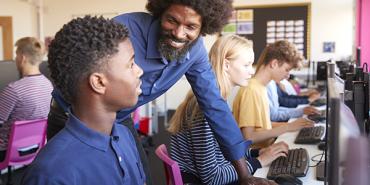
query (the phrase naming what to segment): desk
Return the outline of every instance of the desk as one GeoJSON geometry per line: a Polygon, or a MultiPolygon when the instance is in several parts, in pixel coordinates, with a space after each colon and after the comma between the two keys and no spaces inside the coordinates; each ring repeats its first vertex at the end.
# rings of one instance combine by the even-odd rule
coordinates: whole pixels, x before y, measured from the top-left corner
{"type": "MultiPolygon", "coordinates": [[[[286,142],[289,146],[290,149],[297,148],[305,148],[308,152],[309,157],[310,161],[309,166],[313,166],[317,163],[311,160],[312,157],[318,154],[321,154],[323,151],[318,150],[317,145],[312,145],[294,144],[294,141],[297,135],[298,135],[298,131],[294,132],[289,132],[281,135],[277,138],[276,142],[282,141],[286,142]]],[[[323,185],[325,181],[320,181],[316,180],[316,167],[309,167],[306,177],[302,177],[298,178],[304,183],[302,184],[317,185],[323,185]]],[[[266,178],[269,168],[270,167],[264,167],[259,169],[255,172],[254,176],[259,177],[266,178]]],[[[316,124],[317,126],[322,125],[320,126],[325,126],[325,124],[316,124]]],[[[318,160],[320,159],[319,155],[318,157],[314,158],[318,160]]],[[[322,160],[326,160],[324,155],[322,160]]]]}

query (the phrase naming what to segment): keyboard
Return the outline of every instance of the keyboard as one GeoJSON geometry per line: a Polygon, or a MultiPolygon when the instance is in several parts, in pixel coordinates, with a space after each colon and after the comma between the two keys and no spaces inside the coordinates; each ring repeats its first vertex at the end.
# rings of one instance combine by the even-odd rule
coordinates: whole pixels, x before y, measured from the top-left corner
{"type": "Polygon", "coordinates": [[[320,106],[326,105],[327,101],[326,103],[326,98],[322,98],[318,99],[310,103],[311,106],[319,107],[320,106]]]}
{"type": "Polygon", "coordinates": [[[302,148],[298,148],[300,149],[293,149],[289,150],[288,155],[287,157],[280,157],[273,161],[269,169],[269,171],[267,175],[267,178],[272,180],[277,176],[281,174],[287,174],[292,175],[296,177],[302,177],[306,176],[309,166],[309,158],[307,150],[302,148]]]}
{"type": "Polygon", "coordinates": [[[302,128],[299,132],[294,142],[294,143],[299,144],[315,144],[319,143],[325,134],[325,127],[323,126],[315,126],[317,127],[302,128]]]}
{"type": "Polygon", "coordinates": [[[326,115],[314,114],[312,115],[308,115],[307,118],[312,121],[316,123],[325,122],[326,120],[326,115]]]}

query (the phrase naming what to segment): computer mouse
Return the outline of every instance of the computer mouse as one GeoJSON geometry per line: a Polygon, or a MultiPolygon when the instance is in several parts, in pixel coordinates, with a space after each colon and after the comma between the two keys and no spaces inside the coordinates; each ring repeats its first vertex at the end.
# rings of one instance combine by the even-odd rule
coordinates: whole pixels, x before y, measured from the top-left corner
{"type": "Polygon", "coordinates": [[[288,174],[281,174],[277,176],[276,176],[274,180],[277,184],[282,185],[302,185],[302,181],[296,177],[293,176],[288,174]]]}
{"type": "Polygon", "coordinates": [[[326,143],[324,142],[320,142],[318,145],[318,149],[321,150],[325,150],[326,148],[326,143]]]}

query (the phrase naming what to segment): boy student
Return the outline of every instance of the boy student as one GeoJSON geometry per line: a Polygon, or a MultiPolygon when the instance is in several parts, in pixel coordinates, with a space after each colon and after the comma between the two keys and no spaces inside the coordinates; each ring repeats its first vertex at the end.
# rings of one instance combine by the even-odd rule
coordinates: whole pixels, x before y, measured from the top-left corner
{"type": "MultiPolygon", "coordinates": [[[[149,13],[143,12],[127,13],[117,16],[114,20],[127,26],[130,32],[130,37],[135,53],[135,60],[144,72],[141,87],[143,91],[136,105],[128,109],[121,109],[117,115],[117,120],[132,129],[132,119],[128,116],[136,108],[155,99],[164,93],[185,75],[207,120],[208,120],[226,158],[231,161],[238,172],[242,184],[248,184],[253,176],[247,173],[244,155],[249,145],[244,139],[227,104],[220,95],[214,75],[208,59],[208,54],[203,42],[203,36],[220,32],[227,23],[233,12],[232,0],[148,0],[146,7],[149,13]]],[[[48,119],[48,139],[64,127],[65,119],[66,103],[63,96],[56,89],[53,94],[53,101],[48,119]]],[[[137,145],[142,156],[143,165],[146,170],[147,177],[150,177],[146,157],[140,142],[137,145]]],[[[152,185],[151,178],[147,178],[147,184],[152,185]]],[[[137,134],[133,129],[133,134],[137,134]]]]}
{"type": "Polygon", "coordinates": [[[40,73],[39,66],[45,54],[44,44],[36,38],[30,37],[25,37],[18,40],[15,45],[16,47],[16,54],[15,63],[21,78],[19,80],[9,83],[4,89],[0,91],[0,161],[4,160],[8,144],[8,140],[11,127],[14,121],[23,120],[32,120],[36,119],[47,118],[49,110],[51,97],[51,93],[53,89],[52,83],[43,75],[40,73]]]}
{"type": "Polygon", "coordinates": [[[280,104],[281,101],[288,102],[292,102],[290,103],[296,102],[298,106],[298,104],[305,104],[309,103],[304,101],[308,101],[306,97],[288,95],[288,97],[283,97],[279,95],[286,92],[284,92],[280,89],[278,84],[273,80],[268,83],[267,88],[267,92],[269,100],[270,119],[274,122],[282,122],[287,121],[291,118],[296,118],[301,117],[304,115],[319,114],[319,110],[312,106],[307,106],[299,108],[294,107],[286,107],[280,104]]]}
{"type": "Polygon", "coordinates": [[[306,119],[300,118],[290,123],[271,123],[269,105],[269,101],[266,87],[271,80],[277,81],[278,82],[289,76],[289,72],[292,68],[296,68],[302,59],[302,57],[293,45],[287,41],[283,40],[266,46],[261,55],[257,63],[256,73],[252,79],[249,82],[248,86],[240,88],[234,100],[233,107],[233,113],[245,138],[253,141],[253,147],[264,147],[268,146],[273,142],[274,138],[286,132],[299,130],[304,127],[310,127],[314,124],[306,119]]]}
{"type": "Polygon", "coordinates": [[[111,185],[136,184],[141,185],[145,183],[145,177],[139,155],[135,145],[135,141],[127,127],[115,123],[116,113],[119,109],[131,107],[137,103],[141,84],[140,77],[143,73],[142,69],[134,63],[134,52],[128,34],[128,30],[121,24],[102,18],[86,16],[87,17],[75,19],[65,25],[56,35],[50,45],[48,59],[50,72],[54,83],[71,106],[69,110],[69,117],[64,128],[43,148],[22,179],[22,184],[31,185],[60,184],[67,185],[98,185],[107,184],[111,185]]]}
{"type": "MultiPolygon", "coordinates": [[[[184,183],[196,183],[220,185],[227,184],[238,184],[238,176],[236,171],[232,164],[225,157],[222,153],[218,142],[200,108],[192,91],[189,91],[188,95],[177,109],[171,120],[169,131],[173,134],[171,137],[171,157],[178,162],[181,170],[184,183]],[[199,182],[194,180],[199,178],[199,182]]],[[[223,98],[226,100],[232,89],[236,86],[245,86],[253,73],[252,66],[254,59],[253,47],[251,41],[236,35],[227,35],[219,38],[212,47],[209,54],[212,67],[215,72],[218,87],[223,98]]],[[[269,164],[275,159],[281,156],[285,156],[288,151],[288,147],[285,143],[281,142],[260,150],[247,150],[244,160],[248,167],[248,171],[252,174],[259,168],[269,164]]],[[[250,183],[258,184],[269,183],[274,184],[271,182],[267,182],[263,179],[256,179],[250,183]]],[[[223,123],[227,125],[233,123],[223,123]]]]}

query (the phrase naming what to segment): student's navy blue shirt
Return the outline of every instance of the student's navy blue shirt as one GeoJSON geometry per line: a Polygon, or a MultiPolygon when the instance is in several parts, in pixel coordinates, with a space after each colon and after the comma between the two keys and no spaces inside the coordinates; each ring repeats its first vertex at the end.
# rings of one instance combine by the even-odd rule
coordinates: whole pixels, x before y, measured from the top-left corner
{"type": "MultiPolygon", "coordinates": [[[[211,126],[216,137],[225,156],[229,160],[234,160],[243,158],[248,145],[243,138],[235,120],[227,104],[221,96],[216,81],[215,76],[210,65],[207,51],[204,46],[203,39],[201,37],[195,41],[185,57],[177,61],[167,61],[160,53],[157,49],[160,32],[160,21],[149,14],[145,13],[128,13],[115,17],[114,20],[125,25],[129,29],[130,37],[135,53],[135,62],[143,69],[144,73],[141,78],[142,82],[142,93],[136,106],[130,109],[122,110],[118,112],[117,117],[119,121],[125,120],[135,108],[155,99],[164,93],[171,87],[184,75],[190,84],[199,104],[211,126]]],[[[63,101],[59,93],[54,92],[53,95],[57,102],[63,106],[63,101]]]]}
{"type": "Polygon", "coordinates": [[[294,108],[301,104],[307,104],[309,103],[308,98],[308,96],[304,96],[290,95],[286,93],[286,92],[281,89],[279,85],[277,85],[278,100],[280,105],[284,107],[293,108],[294,108]]]}
{"type": "Polygon", "coordinates": [[[135,143],[133,136],[126,127],[119,124],[113,124],[111,136],[101,134],[87,127],[74,116],[71,113],[65,127],[52,139],[47,144],[40,152],[33,163],[29,166],[25,175],[22,180],[22,184],[29,185],[52,185],[56,184],[61,185],[100,185],[104,184],[115,185],[143,185],[145,181],[145,177],[135,143]]]}

